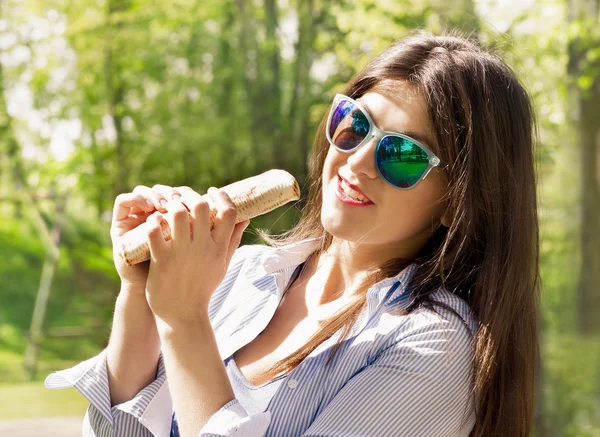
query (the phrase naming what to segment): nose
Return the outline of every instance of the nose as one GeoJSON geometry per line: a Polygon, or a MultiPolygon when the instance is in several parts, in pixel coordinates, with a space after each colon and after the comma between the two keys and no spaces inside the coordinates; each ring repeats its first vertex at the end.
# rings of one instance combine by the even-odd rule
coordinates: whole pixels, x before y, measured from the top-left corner
{"type": "Polygon", "coordinates": [[[358,175],[360,173],[371,179],[377,178],[377,171],[375,167],[375,149],[377,142],[377,138],[373,135],[369,140],[348,156],[347,161],[348,165],[353,173],[358,175]]]}

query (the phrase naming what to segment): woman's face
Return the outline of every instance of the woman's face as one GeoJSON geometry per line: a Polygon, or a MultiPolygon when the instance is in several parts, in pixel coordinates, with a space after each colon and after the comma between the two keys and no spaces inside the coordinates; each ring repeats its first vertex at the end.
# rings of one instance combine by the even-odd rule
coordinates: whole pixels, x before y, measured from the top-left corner
{"type": "MultiPolygon", "coordinates": [[[[431,170],[425,179],[409,190],[397,189],[382,179],[377,170],[374,159],[376,143],[375,136],[353,153],[343,153],[330,146],[323,168],[323,190],[321,218],[325,230],[339,239],[363,245],[376,245],[371,247],[390,257],[413,257],[437,227],[446,209],[446,204],[440,201],[447,191],[447,180],[444,172],[437,167],[431,170]],[[358,187],[374,203],[367,206],[354,206],[342,202],[336,193],[340,176],[358,187]]],[[[415,132],[426,138],[433,138],[424,98],[407,82],[395,82],[395,92],[381,90],[368,92],[358,99],[369,113],[377,127],[383,130],[402,133],[415,132]]],[[[436,146],[426,141],[421,141],[436,153],[436,146]]],[[[447,226],[447,220],[444,216],[442,223],[447,226]]],[[[439,166],[448,164],[443,162],[439,166]]]]}

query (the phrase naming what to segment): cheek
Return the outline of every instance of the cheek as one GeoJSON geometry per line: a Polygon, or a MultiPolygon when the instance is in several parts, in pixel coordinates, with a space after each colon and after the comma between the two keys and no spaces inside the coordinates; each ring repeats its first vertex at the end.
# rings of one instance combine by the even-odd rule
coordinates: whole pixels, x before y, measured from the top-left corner
{"type": "Polygon", "coordinates": [[[324,162],[322,173],[322,177],[323,183],[322,188],[324,194],[328,186],[334,178],[337,182],[338,169],[343,165],[340,154],[334,148],[330,146],[324,162]]]}
{"type": "Polygon", "coordinates": [[[324,178],[329,177],[335,173],[333,168],[339,160],[339,153],[331,146],[330,146],[324,162],[323,173],[324,178]]]}
{"type": "Polygon", "coordinates": [[[402,239],[424,233],[431,233],[445,211],[447,205],[441,200],[445,193],[444,185],[433,178],[429,180],[425,179],[415,189],[408,191],[396,191],[392,189],[384,199],[386,205],[382,220],[386,222],[386,226],[390,233],[396,238],[402,239]]]}

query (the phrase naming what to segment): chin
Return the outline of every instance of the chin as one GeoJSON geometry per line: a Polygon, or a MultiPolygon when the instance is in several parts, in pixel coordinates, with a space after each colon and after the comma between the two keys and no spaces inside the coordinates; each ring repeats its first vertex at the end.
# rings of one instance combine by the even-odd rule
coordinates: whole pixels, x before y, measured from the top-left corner
{"type": "Polygon", "coordinates": [[[346,239],[348,231],[344,229],[349,227],[348,224],[344,224],[341,220],[340,216],[330,209],[323,207],[321,210],[321,223],[325,231],[338,238],[342,238],[346,239]]]}
{"type": "Polygon", "coordinates": [[[365,234],[369,233],[370,229],[366,229],[362,230],[357,226],[350,223],[345,223],[341,221],[339,215],[330,215],[331,212],[322,211],[321,218],[321,223],[326,232],[338,239],[354,242],[359,241],[366,243],[366,241],[362,239],[365,234]]]}

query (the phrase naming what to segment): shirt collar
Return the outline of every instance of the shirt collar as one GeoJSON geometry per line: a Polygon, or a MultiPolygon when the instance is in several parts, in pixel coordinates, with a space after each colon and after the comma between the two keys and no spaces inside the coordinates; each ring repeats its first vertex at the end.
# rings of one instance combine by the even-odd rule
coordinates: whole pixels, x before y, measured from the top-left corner
{"type": "MultiPolygon", "coordinates": [[[[264,274],[271,275],[299,265],[307,260],[308,256],[320,246],[324,237],[317,237],[303,240],[280,247],[270,247],[265,253],[260,256],[258,264],[264,274]]],[[[397,274],[391,277],[385,278],[374,285],[367,291],[367,299],[372,295],[377,305],[385,299],[386,305],[396,304],[400,304],[404,307],[411,303],[410,294],[407,288],[410,280],[418,267],[418,263],[411,263],[407,267],[397,274]],[[398,286],[393,285],[399,282],[398,286]],[[391,294],[387,296],[390,290],[391,294]]],[[[286,283],[291,275],[291,268],[286,276],[286,283]]]]}
{"type": "Polygon", "coordinates": [[[278,248],[273,248],[262,255],[259,261],[262,265],[266,274],[271,274],[277,271],[290,267],[294,267],[306,261],[309,255],[319,247],[324,237],[316,237],[289,244],[278,248]]]}

